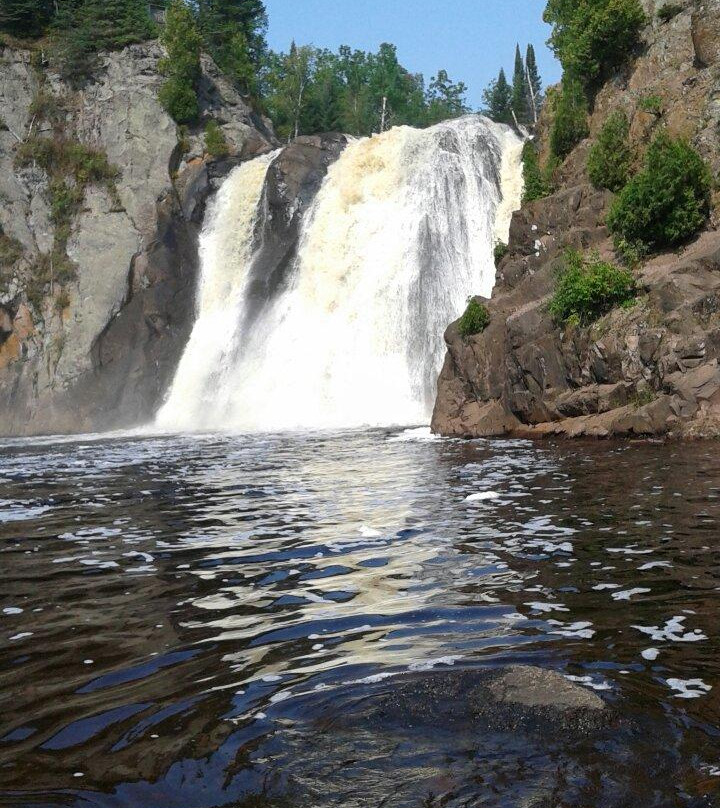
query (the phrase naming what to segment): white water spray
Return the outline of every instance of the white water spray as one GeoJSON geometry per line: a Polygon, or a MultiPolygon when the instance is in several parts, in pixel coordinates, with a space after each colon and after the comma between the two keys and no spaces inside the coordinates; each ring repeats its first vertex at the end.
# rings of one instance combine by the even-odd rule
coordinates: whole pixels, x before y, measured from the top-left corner
{"type": "Polygon", "coordinates": [[[510,130],[474,115],[422,130],[400,127],[377,136],[352,142],[331,168],[307,216],[289,286],[247,330],[242,326],[263,182],[273,156],[264,156],[235,170],[226,181],[208,215],[201,243],[202,272],[197,321],[167,400],[158,417],[158,425],[167,429],[267,430],[427,423],[444,354],[443,331],[460,314],[470,293],[490,294],[494,281],[493,244],[507,238],[511,212],[519,206],[522,183],[519,165],[522,143],[510,130]]]}

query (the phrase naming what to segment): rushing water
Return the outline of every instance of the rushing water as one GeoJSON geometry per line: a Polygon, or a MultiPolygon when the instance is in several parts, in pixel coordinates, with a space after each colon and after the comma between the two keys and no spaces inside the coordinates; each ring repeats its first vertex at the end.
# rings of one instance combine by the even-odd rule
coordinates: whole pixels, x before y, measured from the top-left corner
{"type": "Polygon", "coordinates": [[[233,171],[208,213],[202,237],[202,264],[197,322],[166,402],[157,419],[160,427],[170,430],[224,429],[269,431],[290,428],[338,428],[428,421],[445,352],[443,330],[463,312],[469,294],[491,294],[495,273],[493,247],[497,240],[507,240],[512,211],[519,206],[522,184],[519,138],[508,128],[478,116],[469,116],[422,130],[399,126],[379,136],[352,141],[330,169],[305,220],[288,282],[274,298],[264,301],[260,318],[252,277],[254,263],[262,253],[262,243],[257,243],[263,216],[275,215],[262,204],[265,177],[274,155],[263,156],[233,171]]]}
{"type": "Polygon", "coordinates": [[[720,465],[715,444],[678,445],[429,440],[425,432],[379,431],[240,437],[124,437],[5,443],[0,450],[0,681],[0,806],[127,808],[208,808],[218,806],[545,806],[661,808],[720,805],[720,681],[718,521],[720,514],[720,465]],[[611,734],[568,747],[561,738],[456,731],[441,720],[424,728],[336,726],[319,716],[345,717],[378,688],[390,691],[411,672],[485,668],[518,661],[560,671],[595,689],[627,722],[611,734]]]}

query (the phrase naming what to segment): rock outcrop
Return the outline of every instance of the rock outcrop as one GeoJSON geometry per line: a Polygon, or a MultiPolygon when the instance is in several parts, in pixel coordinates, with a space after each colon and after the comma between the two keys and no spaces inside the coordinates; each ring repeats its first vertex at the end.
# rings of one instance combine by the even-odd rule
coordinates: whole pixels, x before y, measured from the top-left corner
{"type": "MultiPolygon", "coordinates": [[[[492,317],[483,334],[463,339],[455,323],[446,331],[447,357],[439,381],[432,429],[439,434],[474,437],[509,434],[522,435],[720,435],[720,240],[715,217],[698,239],[680,251],[655,257],[639,269],[640,300],[633,308],[615,310],[588,328],[556,326],[547,312],[558,258],[566,246],[595,251],[608,260],[616,260],[604,220],[613,195],[592,188],[585,170],[589,140],[577,147],[558,171],[559,189],[552,196],[523,206],[513,217],[508,255],[499,263],[493,300],[485,301],[492,317]]],[[[591,138],[614,109],[625,109],[631,121],[631,138],[641,151],[661,124],[673,134],[691,139],[717,177],[720,161],[720,1],[690,3],[667,24],[654,17],[655,3],[644,3],[654,20],[645,33],[645,48],[628,73],[609,82],[598,95],[591,118],[591,138]],[[643,111],[642,100],[655,94],[663,100],[663,115],[643,111]]],[[[547,121],[538,134],[542,150],[547,151],[547,121]]]]}
{"type": "Polygon", "coordinates": [[[202,120],[214,119],[220,126],[228,145],[228,155],[215,160],[205,152],[201,126],[182,135],[156,99],[162,79],[156,68],[163,50],[154,42],[107,55],[101,68],[86,87],[77,91],[63,84],[38,54],[5,48],[0,51],[0,235],[12,249],[0,252],[0,435],[87,431],[133,425],[149,419],[167,388],[192,325],[197,267],[197,237],[206,202],[222,177],[240,161],[272,149],[276,144],[270,125],[256,114],[206,57],[199,92],[202,120]],[[113,187],[89,184],[67,239],[67,257],[74,263],[74,275],[60,282],[53,277],[53,249],[59,225],[47,173],[35,164],[19,167],[18,150],[32,138],[62,139],[102,152],[119,171],[113,187]],[[38,267],[50,263],[50,276],[38,279],[38,267]],[[54,122],[41,108],[50,104],[55,112],[54,122]]]}

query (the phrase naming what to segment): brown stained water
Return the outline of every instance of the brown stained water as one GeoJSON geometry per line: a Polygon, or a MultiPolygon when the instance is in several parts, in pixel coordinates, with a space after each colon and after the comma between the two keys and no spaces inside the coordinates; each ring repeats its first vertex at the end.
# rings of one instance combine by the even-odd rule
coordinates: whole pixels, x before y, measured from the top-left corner
{"type": "Polygon", "coordinates": [[[674,807],[720,805],[720,457],[717,444],[468,442],[424,440],[424,432],[374,431],[329,435],[80,438],[66,441],[6,441],[0,448],[0,806],[151,808],[214,808],[218,806],[578,806],[674,807]],[[435,707],[431,724],[363,719],[359,705],[420,673],[487,669],[517,662],[558,670],[601,696],[621,719],[611,729],[578,741],[526,731],[498,732],[455,722],[458,704],[435,707]]]}

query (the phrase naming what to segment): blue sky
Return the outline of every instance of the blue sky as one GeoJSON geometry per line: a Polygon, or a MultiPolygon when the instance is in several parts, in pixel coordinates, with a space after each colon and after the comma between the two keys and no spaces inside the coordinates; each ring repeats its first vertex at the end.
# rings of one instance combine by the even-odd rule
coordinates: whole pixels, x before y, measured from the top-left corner
{"type": "Polygon", "coordinates": [[[545,45],[550,31],[541,18],[547,0],[389,0],[265,0],[270,22],[268,37],[270,48],[286,51],[293,37],[299,44],[309,44],[334,50],[343,43],[364,50],[376,50],[380,43],[388,41],[397,45],[400,62],[412,72],[423,72],[428,80],[439,69],[445,68],[454,80],[463,80],[468,86],[468,100],[474,108],[481,106],[482,91],[502,66],[512,73],[515,43],[519,41],[522,49],[529,42],[534,44],[545,85],[554,83],[560,78],[560,68],[545,45]]]}

